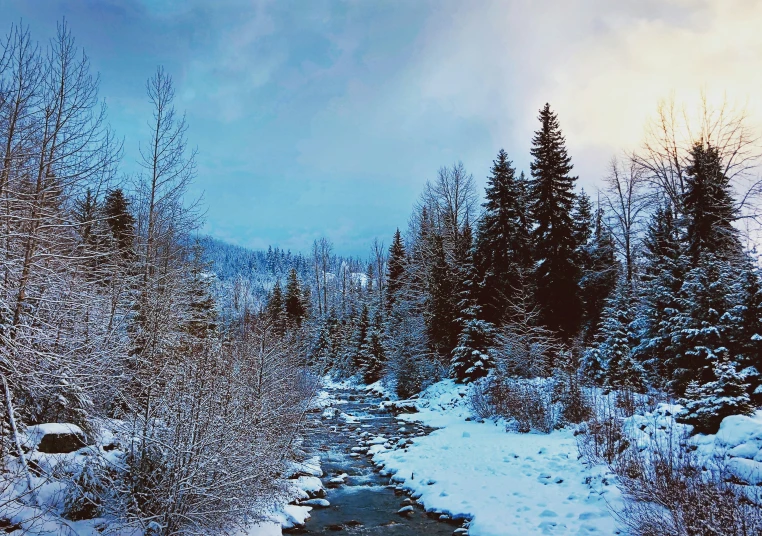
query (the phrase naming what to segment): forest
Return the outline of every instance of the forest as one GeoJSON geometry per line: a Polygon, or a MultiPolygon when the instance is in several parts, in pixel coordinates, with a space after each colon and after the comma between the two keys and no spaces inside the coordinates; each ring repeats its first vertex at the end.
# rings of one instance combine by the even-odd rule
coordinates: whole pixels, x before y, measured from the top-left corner
{"type": "Polygon", "coordinates": [[[540,108],[531,142],[530,170],[516,170],[510,151],[497,151],[483,193],[462,162],[445,165],[427,182],[405,226],[369,244],[368,258],[342,256],[327,237],[315,241],[310,251],[253,251],[201,235],[203,207],[187,193],[197,171],[184,113],[176,108],[172,76],[161,67],[146,81],[144,98],[152,105],[140,145],[139,173],[123,173],[123,141],[110,127],[96,72],[64,22],[51,42],[39,45],[26,26],[13,24],[0,49],[0,367],[3,409],[0,443],[0,527],[19,534],[78,534],[78,523],[116,534],[235,534],[288,498],[288,467],[304,455],[302,428],[325,381],[374,386],[401,404],[444,380],[464,387],[474,418],[504,423],[509,432],[543,434],[574,427],[580,454],[590,465],[603,464],[617,475],[625,503],[618,520],[632,534],[758,534],[762,524],[757,478],[727,477],[729,468],[707,469],[691,455],[691,438],[716,434],[727,417],[752,416],[762,404],[762,287],[754,230],[758,222],[760,137],[748,125],[743,109],[705,104],[693,115],[669,100],[661,104],[640,149],[616,156],[597,192],[579,189],[559,118],[548,103],[540,108]],[[45,466],[25,444],[34,431],[44,434],[53,422],[99,441],[70,464],[45,466]],[[674,424],[687,426],[675,449],[656,444],[645,450],[626,438],[625,422],[634,416],[653,414],[662,403],[676,409],[674,424]]]}

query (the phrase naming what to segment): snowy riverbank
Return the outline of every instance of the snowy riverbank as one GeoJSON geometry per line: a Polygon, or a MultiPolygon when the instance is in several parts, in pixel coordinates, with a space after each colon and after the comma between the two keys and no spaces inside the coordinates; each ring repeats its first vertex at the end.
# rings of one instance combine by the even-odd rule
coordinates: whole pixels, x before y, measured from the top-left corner
{"type": "Polygon", "coordinates": [[[600,468],[588,469],[578,457],[576,442],[572,432],[564,429],[547,435],[507,433],[501,423],[466,420],[472,418],[465,399],[465,388],[445,380],[427,389],[415,404],[419,412],[402,414],[397,418],[403,421],[418,421],[439,429],[427,436],[418,438],[404,448],[396,450],[377,449],[374,460],[429,510],[470,519],[469,532],[470,536],[504,536],[508,534],[616,534],[616,522],[607,505],[616,505],[621,498],[610,474],[600,468]]]}

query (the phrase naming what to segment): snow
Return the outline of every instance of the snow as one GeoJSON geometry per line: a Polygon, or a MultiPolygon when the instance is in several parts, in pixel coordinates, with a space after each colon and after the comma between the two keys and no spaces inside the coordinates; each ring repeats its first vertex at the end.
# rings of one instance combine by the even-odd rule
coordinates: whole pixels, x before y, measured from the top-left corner
{"type": "Polygon", "coordinates": [[[617,525],[606,504],[620,501],[619,492],[600,468],[590,470],[578,460],[576,440],[570,430],[561,430],[547,435],[507,433],[503,423],[466,421],[471,416],[465,401],[466,389],[448,380],[434,385],[425,391],[418,402],[419,413],[398,416],[401,421],[418,421],[439,429],[426,436],[416,438],[403,450],[384,450],[375,454],[373,462],[383,465],[385,471],[431,511],[447,514],[456,519],[471,519],[468,533],[472,536],[502,536],[506,534],[614,534],[617,525]]]}
{"type": "Polygon", "coordinates": [[[639,450],[644,451],[658,444],[663,446],[672,445],[676,448],[682,448],[679,440],[685,436],[698,457],[698,461],[705,467],[717,467],[721,465],[740,482],[753,486],[762,485],[762,411],[757,411],[752,416],[739,415],[727,416],[722,422],[717,434],[698,434],[688,437],[693,427],[675,422],[674,416],[681,412],[682,406],[669,404],[659,404],[654,411],[643,415],[636,415],[625,419],[625,431],[639,450]]]}

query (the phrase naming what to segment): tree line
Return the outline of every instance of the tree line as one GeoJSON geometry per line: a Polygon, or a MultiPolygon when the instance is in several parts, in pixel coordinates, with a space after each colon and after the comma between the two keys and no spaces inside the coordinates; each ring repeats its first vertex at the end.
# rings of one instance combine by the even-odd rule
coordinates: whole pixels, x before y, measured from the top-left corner
{"type": "MultiPolygon", "coordinates": [[[[312,308],[310,359],[340,377],[358,375],[368,384],[383,378],[402,396],[410,396],[432,382],[448,377],[467,383],[496,373],[510,377],[565,376],[566,382],[639,392],[657,392],[680,400],[690,409],[683,418],[701,430],[714,430],[724,415],[750,412],[762,393],[760,284],[756,251],[742,232],[744,221],[756,221],[755,202],[759,190],[751,172],[758,161],[757,139],[746,126],[744,114],[726,106],[715,110],[704,103],[700,111],[700,128],[691,130],[674,104],[663,104],[642,149],[613,160],[607,177],[594,199],[579,188],[557,115],[547,103],[540,111],[532,143],[529,175],[516,170],[508,154],[501,149],[494,159],[481,206],[473,178],[460,163],[440,169],[435,179],[427,183],[411,215],[406,234],[396,230],[388,250],[375,241],[365,275],[353,274],[351,300],[339,309],[320,296],[312,308]]],[[[314,289],[334,276],[320,260],[325,241],[314,246],[314,289]]],[[[274,318],[285,310],[275,294],[269,305],[274,318]]]]}

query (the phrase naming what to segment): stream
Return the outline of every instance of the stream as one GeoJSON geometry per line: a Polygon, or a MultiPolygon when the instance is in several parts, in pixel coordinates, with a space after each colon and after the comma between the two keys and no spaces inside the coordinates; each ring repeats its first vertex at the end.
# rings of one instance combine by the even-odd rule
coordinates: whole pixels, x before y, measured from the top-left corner
{"type": "Polygon", "coordinates": [[[466,534],[459,521],[445,519],[441,522],[438,515],[427,514],[422,507],[389,482],[389,476],[381,476],[364,450],[363,443],[382,435],[387,441],[376,442],[395,444],[428,433],[431,429],[416,423],[404,423],[396,420],[393,414],[380,407],[381,399],[374,395],[356,391],[332,389],[331,393],[336,400],[324,412],[311,414],[305,431],[305,448],[309,453],[320,457],[323,473],[322,481],[327,493],[325,497],[331,504],[325,508],[314,508],[305,526],[293,531],[302,534],[318,534],[342,532],[348,534],[373,534],[395,536],[429,536],[466,534]],[[398,513],[404,507],[406,512],[398,513]]]}

